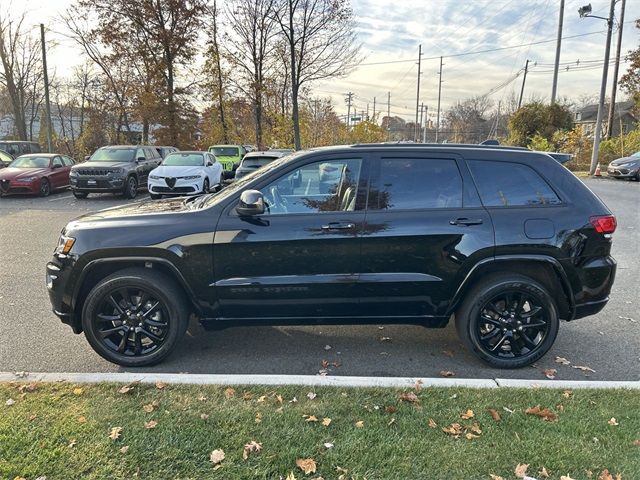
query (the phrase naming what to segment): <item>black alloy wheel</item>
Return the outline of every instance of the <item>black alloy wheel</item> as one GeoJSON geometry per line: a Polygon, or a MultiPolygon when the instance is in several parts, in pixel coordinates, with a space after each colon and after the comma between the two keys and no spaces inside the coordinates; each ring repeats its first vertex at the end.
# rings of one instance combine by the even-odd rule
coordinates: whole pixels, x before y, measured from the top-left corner
{"type": "Polygon", "coordinates": [[[456,313],[456,328],[463,343],[480,358],[492,366],[500,368],[519,368],[532,364],[543,356],[552,346],[558,333],[559,321],[555,301],[545,288],[532,279],[521,275],[509,274],[496,274],[483,279],[468,292],[460,308],[456,313]]]}
{"type": "Polygon", "coordinates": [[[87,192],[73,191],[73,194],[76,199],[84,199],[88,197],[88,193],[87,192]]]}
{"type": "Polygon", "coordinates": [[[46,178],[42,178],[40,184],[39,195],[42,197],[48,197],[51,192],[51,188],[49,180],[46,178]]]}
{"type": "Polygon", "coordinates": [[[160,272],[142,268],[130,268],[113,274],[97,284],[88,295],[83,307],[82,318],[82,326],[88,341],[95,351],[104,358],[114,363],[128,367],[152,365],[159,362],[169,354],[186,331],[190,310],[180,287],[170,278],[160,272]]]}

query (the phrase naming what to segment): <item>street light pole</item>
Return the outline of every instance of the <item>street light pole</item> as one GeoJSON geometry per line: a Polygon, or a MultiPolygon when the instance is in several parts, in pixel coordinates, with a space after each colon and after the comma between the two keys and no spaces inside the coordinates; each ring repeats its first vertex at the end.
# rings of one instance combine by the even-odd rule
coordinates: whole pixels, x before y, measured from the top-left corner
{"type": "Polygon", "coordinates": [[[45,97],[45,111],[47,127],[47,142],[48,152],[52,154],[52,128],[50,104],[49,88],[46,53],[45,32],[44,25],[40,24],[43,70],[43,74],[45,97]]]}
{"type": "Polygon", "coordinates": [[[603,68],[601,85],[598,108],[594,136],[593,148],[590,169],[590,175],[594,175],[598,164],[599,149],[602,131],[602,123],[604,111],[604,103],[606,92],[609,59],[612,33],[613,20],[616,0],[610,0],[610,7],[609,16],[606,18],[590,15],[591,11],[591,5],[580,8],[579,12],[582,17],[592,16],[595,18],[600,18],[606,20],[608,25],[603,68]]]}
{"type": "Polygon", "coordinates": [[[558,77],[559,64],[561,49],[561,45],[563,25],[564,8],[565,4],[565,0],[561,0],[560,7],[558,27],[556,47],[556,53],[555,58],[553,79],[551,99],[551,104],[554,104],[556,100],[558,77]]]}

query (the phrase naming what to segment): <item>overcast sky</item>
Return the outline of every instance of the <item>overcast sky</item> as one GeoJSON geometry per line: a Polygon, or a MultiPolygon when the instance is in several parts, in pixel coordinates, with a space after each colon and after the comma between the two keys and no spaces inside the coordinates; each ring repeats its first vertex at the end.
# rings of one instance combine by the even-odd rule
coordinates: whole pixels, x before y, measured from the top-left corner
{"type": "MultiPolygon", "coordinates": [[[[409,119],[415,115],[418,45],[422,44],[423,53],[420,101],[429,106],[430,113],[436,111],[439,56],[443,55],[442,109],[473,95],[490,93],[494,103],[506,99],[512,90],[519,92],[522,80],[522,69],[527,59],[532,60],[524,94],[550,97],[559,5],[558,0],[352,0],[359,40],[362,44],[363,62],[346,77],[316,84],[313,89],[315,94],[332,98],[338,113],[347,113],[343,94],[351,90],[355,95],[354,105],[358,111],[373,107],[373,98],[377,99],[377,109],[386,112],[387,92],[391,91],[391,112],[409,119]],[[499,51],[450,57],[454,55],[492,49],[504,49],[499,51]],[[536,45],[517,46],[547,41],[536,45]]],[[[582,95],[598,94],[606,36],[606,21],[594,18],[580,19],[576,9],[590,0],[566,0],[563,37],[582,36],[563,40],[558,95],[576,98],[582,95]]],[[[49,68],[59,76],[67,76],[75,65],[83,61],[81,54],[70,41],[60,35],[61,26],[54,18],[71,4],[71,0],[0,0],[0,6],[18,13],[27,8],[34,27],[42,21],[49,30],[48,38],[57,44],[49,53],[49,68]]],[[[627,0],[622,50],[623,54],[640,45],[640,31],[631,23],[640,16],[640,0],[627,0]]],[[[608,16],[609,0],[591,0],[594,15],[608,16]]],[[[617,32],[613,33],[612,52],[613,59],[617,32]]]]}

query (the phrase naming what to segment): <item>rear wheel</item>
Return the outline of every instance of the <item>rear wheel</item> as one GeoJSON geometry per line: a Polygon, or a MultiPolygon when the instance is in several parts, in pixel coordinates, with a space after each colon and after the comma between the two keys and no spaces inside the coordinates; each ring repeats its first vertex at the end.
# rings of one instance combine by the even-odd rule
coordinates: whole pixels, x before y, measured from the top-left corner
{"type": "Polygon", "coordinates": [[[553,344],[558,333],[559,323],[557,309],[553,298],[544,287],[532,279],[525,276],[512,274],[497,274],[484,279],[469,291],[456,314],[456,328],[461,339],[467,348],[491,366],[499,368],[518,368],[530,365],[546,354],[553,344]]]}
{"type": "Polygon", "coordinates": [[[91,290],[85,302],[82,317],[82,324],[87,340],[95,351],[106,360],[126,367],[145,366],[158,363],[171,353],[177,343],[184,334],[188,325],[189,311],[188,305],[180,288],[175,282],[164,274],[147,269],[133,268],[116,272],[99,283],[91,290]]]}
{"type": "Polygon", "coordinates": [[[87,192],[83,192],[73,191],[73,194],[76,199],[83,199],[87,198],[88,194],[87,192]]]}
{"type": "Polygon", "coordinates": [[[125,184],[123,195],[125,198],[132,199],[137,196],[138,184],[137,179],[133,176],[129,176],[125,184]]]}
{"type": "Polygon", "coordinates": [[[42,178],[40,184],[39,195],[42,197],[48,197],[51,192],[51,188],[49,180],[46,178],[42,178]]]}

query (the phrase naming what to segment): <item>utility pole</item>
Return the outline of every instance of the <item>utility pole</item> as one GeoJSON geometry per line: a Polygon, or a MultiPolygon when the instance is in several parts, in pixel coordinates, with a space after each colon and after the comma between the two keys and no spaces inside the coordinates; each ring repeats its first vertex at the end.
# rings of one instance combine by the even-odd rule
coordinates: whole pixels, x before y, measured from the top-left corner
{"type": "Polygon", "coordinates": [[[523,81],[522,83],[521,90],[518,103],[518,110],[521,106],[522,100],[523,100],[523,96],[528,69],[528,65],[530,61],[528,58],[526,61],[524,72],[523,81]]]}
{"type": "Polygon", "coordinates": [[[347,95],[347,99],[346,100],[348,104],[347,123],[346,121],[347,127],[348,130],[350,126],[351,110],[351,105],[353,93],[351,92],[349,92],[345,95],[347,95]]]}
{"type": "Polygon", "coordinates": [[[373,102],[373,112],[372,116],[374,123],[376,120],[376,98],[374,95],[373,102]]]}
{"type": "Polygon", "coordinates": [[[366,118],[367,121],[369,121],[369,103],[367,102],[366,118]]]}
{"type": "Polygon", "coordinates": [[[443,57],[441,55],[440,60],[439,77],[438,96],[437,111],[436,126],[435,139],[435,143],[438,143],[439,132],[439,128],[441,103],[441,96],[442,74],[442,68],[443,64],[442,61],[443,57]]]}
{"type": "Polygon", "coordinates": [[[420,132],[422,128],[423,120],[423,113],[424,105],[422,102],[420,105],[420,111],[419,122],[416,126],[416,142],[419,142],[421,137],[420,132]]]}
{"type": "Polygon", "coordinates": [[[388,118],[387,127],[387,141],[389,141],[390,137],[390,91],[388,91],[387,113],[387,120],[388,118]]]}
{"type": "MultiPolygon", "coordinates": [[[[621,0],[621,8],[619,20],[617,45],[613,78],[613,83],[609,108],[607,127],[607,139],[611,138],[612,134],[614,119],[615,102],[616,100],[618,76],[620,60],[623,30],[626,0],[621,0]]],[[[621,129],[619,133],[623,133],[621,129]]]]}
{"type": "Polygon", "coordinates": [[[419,45],[418,66],[417,83],[416,106],[415,124],[414,139],[417,143],[418,139],[418,112],[419,108],[420,88],[421,63],[421,55],[422,57],[421,49],[421,45],[419,45]]]}
{"type": "Polygon", "coordinates": [[[425,117],[423,128],[423,139],[422,143],[426,143],[426,138],[428,119],[428,106],[429,105],[425,106],[425,112],[424,119],[425,117]]]}
{"type": "Polygon", "coordinates": [[[52,154],[52,127],[50,106],[49,87],[47,68],[46,57],[45,32],[44,28],[44,24],[40,24],[41,36],[41,41],[43,65],[44,88],[45,92],[45,109],[47,128],[47,134],[48,152],[52,154]]]}
{"type": "Polygon", "coordinates": [[[606,92],[609,59],[612,33],[613,20],[615,8],[615,0],[610,0],[610,9],[608,18],[606,19],[608,26],[605,50],[603,70],[598,109],[596,121],[590,171],[590,175],[594,175],[598,164],[599,151],[602,129],[602,124],[604,109],[604,103],[606,92]]]}
{"type": "Polygon", "coordinates": [[[557,89],[558,75],[561,46],[563,23],[564,10],[565,0],[560,0],[560,9],[558,25],[558,29],[556,47],[556,52],[554,70],[552,90],[551,99],[551,104],[554,104],[556,99],[557,89]]]}

